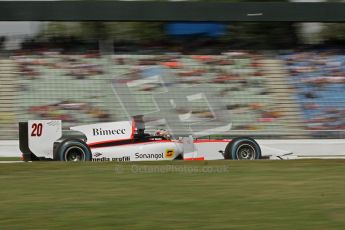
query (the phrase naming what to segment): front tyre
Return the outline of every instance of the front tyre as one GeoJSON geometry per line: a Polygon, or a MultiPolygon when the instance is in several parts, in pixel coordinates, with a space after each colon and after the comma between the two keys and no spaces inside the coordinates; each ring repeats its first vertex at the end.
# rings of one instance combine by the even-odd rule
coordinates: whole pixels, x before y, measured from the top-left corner
{"type": "Polygon", "coordinates": [[[81,162],[82,161],[91,161],[92,157],[92,154],[90,149],[86,143],[81,140],[75,139],[71,139],[73,140],[66,140],[60,143],[59,145],[54,152],[54,160],[63,161],[81,162]]]}
{"type": "Polygon", "coordinates": [[[233,139],[227,146],[224,152],[224,159],[243,160],[253,160],[260,159],[261,157],[261,151],[260,147],[254,139],[247,137],[240,137],[233,139]]]}

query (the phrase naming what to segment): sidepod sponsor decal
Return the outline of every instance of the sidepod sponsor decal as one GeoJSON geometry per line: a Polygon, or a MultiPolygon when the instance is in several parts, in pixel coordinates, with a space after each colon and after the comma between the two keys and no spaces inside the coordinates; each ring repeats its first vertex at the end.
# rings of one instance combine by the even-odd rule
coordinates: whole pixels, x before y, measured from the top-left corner
{"type": "Polygon", "coordinates": [[[102,153],[96,152],[95,154],[94,152],[94,157],[99,157],[103,154],[102,153]]]}
{"type": "Polygon", "coordinates": [[[109,158],[105,157],[97,158],[93,158],[92,161],[99,162],[114,161],[122,162],[125,161],[130,161],[130,157],[128,156],[125,156],[121,157],[115,157],[109,158]]]}
{"type": "Polygon", "coordinates": [[[174,149],[167,149],[165,152],[165,158],[173,158],[175,154],[174,153],[174,149]]]}
{"type": "Polygon", "coordinates": [[[149,152],[148,154],[142,153],[135,153],[135,158],[138,159],[152,159],[156,160],[160,159],[164,159],[164,154],[162,153],[150,154],[149,152]]]}

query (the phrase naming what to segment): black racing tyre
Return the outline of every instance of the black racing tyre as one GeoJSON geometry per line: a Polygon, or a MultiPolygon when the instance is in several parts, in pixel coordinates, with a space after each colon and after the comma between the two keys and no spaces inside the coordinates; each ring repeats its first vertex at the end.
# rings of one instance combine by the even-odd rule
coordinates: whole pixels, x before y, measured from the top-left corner
{"type": "Polygon", "coordinates": [[[249,137],[240,137],[233,139],[226,147],[226,148],[224,152],[224,159],[241,160],[252,160],[261,159],[261,151],[260,147],[257,142],[253,139],[249,137]]]}
{"type": "Polygon", "coordinates": [[[70,140],[66,140],[62,142],[57,146],[56,151],[54,151],[54,160],[63,161],[70,161],[74,162],[87,161],[91,161],[92,158],[92,154],[90,149],[86,143],[81,140],[76,139],[72,139],[70,140]]]}

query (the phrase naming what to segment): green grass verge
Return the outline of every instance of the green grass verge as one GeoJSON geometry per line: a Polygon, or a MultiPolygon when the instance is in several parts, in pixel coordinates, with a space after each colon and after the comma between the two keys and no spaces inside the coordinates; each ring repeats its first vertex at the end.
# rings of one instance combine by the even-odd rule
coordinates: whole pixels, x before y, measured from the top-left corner
{"type": "Polygon", "coordinates": [[[49,162],[10,164],[0,164],[0,229],[151,229],[249,229],[261,230],[274,229],[285,230],[308,229],[317,230],[344,229],[345,223],[345,160],[297,160],[295,161],[254,161],[248,162],[238,161],[187,162],[125,163],[71,163],[49,162]]]}

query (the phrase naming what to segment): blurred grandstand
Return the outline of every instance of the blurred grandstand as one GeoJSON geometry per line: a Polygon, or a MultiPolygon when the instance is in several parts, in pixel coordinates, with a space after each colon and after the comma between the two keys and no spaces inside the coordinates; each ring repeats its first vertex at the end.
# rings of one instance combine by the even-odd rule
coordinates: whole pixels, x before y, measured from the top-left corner
{"type": "MultiPolygon", "coordinates": [[[[66,128],[72,125],[128,119],[125,107],[133,106],[128,102],[120,102],[118,95],[114,94],[113,83],[126,83],[144,113],[154,112],[158,109],[151,96],[166,90],[159,79],[164,79],[164,73],[173,74],[182,88],[197,86],[202,90],[211,87],[216,90],[218,97],[224,100],[233,122],[232,130],[224,135],[227,137],[247,135],[264,138],[345,138],[345,54],[335,49],[318,49],[295,51],[279,51],[271,49],[258,50],[250,49],[237,49],[216,45],[212,49],[207,40],[206,45],[186,51],[175,44],[169,46],[151,47],[129,45],[120,52],[108,54],[86,46],[82,49],[72,51],[60,48],[46,46],[29,47],[3,52],[0,58],[0,139],[17,139],[17,122],[32,119],[62,119],[66,128]]],[[[191,113],[194,120],[212,117],[205,101],[194,101],[189,107],[177,108],[173,112],[179,114],[191,113]]]]}

